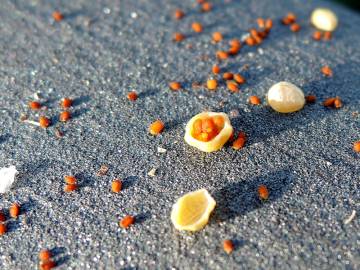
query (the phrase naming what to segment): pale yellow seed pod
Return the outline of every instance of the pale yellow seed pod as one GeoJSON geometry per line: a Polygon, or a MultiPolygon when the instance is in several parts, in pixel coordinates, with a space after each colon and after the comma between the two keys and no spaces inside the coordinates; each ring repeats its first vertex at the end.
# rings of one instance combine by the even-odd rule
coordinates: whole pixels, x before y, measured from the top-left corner
{"type": "Polygon", "coordinates": [[[331,32],[335,30],[338,24],[338,19],[335,13],[329,9],[325,8],[317,8],[312,12],[311,17],[311,23],[318,29],[324,31],[329,31],[331,32]]]}
{"type": "Polygon", "coordinates": [[[216,205],[216,202],[205,188],[191,192],[187,193],[177,200],[177,201],[173,206],[171,214],[171,220],[175,228],[179,230],[193,231],[197,231],[203,229],[208,222],[211,213],[214,209],[216,205]]]}
{"type": "Polygon", "coordinates": [[[222,148],[224,144],[228,141],[231,136],[233,132],[233,128],[228,117],[226,113],[208,112],[203,112],[196,115],[188,122],[186,126],[184,139],[186,143],[204,152],[211,152],[216,151],[222,148]],[[211,118],[217,116],[221,116],[224,121],[224,125],[221,131],[211,140],[207,142],[200,141],[193,137],[192,134],[194,122],[198,119],[202,119],[210,117],[211,118]]]}
{"type": "Polygon", "coordinates": [[[303,108],[305,104],[305,98],[302,90],[295,85],[291,83],[283,81],[275,84],[269,89],[267,96],[267,100],[269,105],[276,111],[282,113],[289,113],[297,111],[303,108]]]}

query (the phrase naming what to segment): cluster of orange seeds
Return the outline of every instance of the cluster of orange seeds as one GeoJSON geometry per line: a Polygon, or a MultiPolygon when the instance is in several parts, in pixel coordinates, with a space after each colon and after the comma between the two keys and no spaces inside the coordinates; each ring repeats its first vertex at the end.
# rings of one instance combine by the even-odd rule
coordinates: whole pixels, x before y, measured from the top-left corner
{"type": "Polygon", "coordinates": [[[273,26],[273,21],[270,19],[257,18],[257,24],[259,28],[259,29],[252,28],[249,30],[249,34],[250,34],[245,40],[246,45],[251,46],[260,45],[263,41],[268,35],[273,26]]]}
{"type": "Polygon", "coordinates": [[[131,216],[132,215],[128,215],[126,216],[122,219],[119,222],[119,226],[122,228],[126,229],[130,227],[130,226],[134,224],[135,220],[135,217],[131,216]]]}
{"type": "Polygon", "coordinates": [[[296,32],[300,31],[301,27],[297,22],[296,24],[297,17],[294,13],[290,12],[281,20],[284,25],[289,25],[291,31],[296,32]]]}
{"type": "MultiPolygon", "coordinates": [[[[71,112],[67,110],[72,106],[73,100],[69,98],[64,98],[60,103],[60,107],[66,110],[60,113],[59,117],[59,121],[63,122],[67,122],[71,117],[71,112]]],[[[51,124],[51,119],[43,115],[41,115],[38,120],[38,125],[43,128],[48,128],[51,124]]],[[[40,102],[36,101],[30,101],[29,104],[29,108],[33,110],[37,110],[41,109],[42,106],[40,102]]]]}
{"type": "Polygon", "coordinates": [[[332,39],[332,33],[330,31],[324,32],[319,31],[315,31],[312,36],[313,39],[317,41],[320,41],[321,39],[325,41],[328,41],[332,39]]]}
{"type": "Polygon", "coordinates": [[[64,180],[66,184],[65,183],[64,190],[66,192],[71,192],[77,190],[78,186],[77,183],[77,179],[73,176],[67,175],[69,176],[64,176],[64,180]]]}
{"type": "Polygon", "coordinates": [[[39,268],[42,270],[50,270],[56,267],[56,263],[52,260],[52,256],[51,252],[47,249],[46,249],[39,251],[39,257],[40,261],[39,268]]]}
{"type": "Polygon", "coordinates": [[[324,106],[327,107],[331,107],[337,109],[341,108],[343,105],[342,100],[338,96],[336,97],[331,97],[326,99],[323,103],[324,106]]]}
{"type": "Polygon", "coordinates": [[[223,117],[219,116],[213,116],[215,117],[210,117],[196,120],[193,125],[192,134],[193,137],[200,141],[206,142],[210,141],[220,133],[224,126],[224,121],[223,117]]]}
{"type": "Polygon", "coordinates": [[[238,150],[244,147],[244,146],[246,142],[246,134],[243,132],[239,132],[239,134],[237,138],[233,141],[232,146],[233,149],[238,150]]]}

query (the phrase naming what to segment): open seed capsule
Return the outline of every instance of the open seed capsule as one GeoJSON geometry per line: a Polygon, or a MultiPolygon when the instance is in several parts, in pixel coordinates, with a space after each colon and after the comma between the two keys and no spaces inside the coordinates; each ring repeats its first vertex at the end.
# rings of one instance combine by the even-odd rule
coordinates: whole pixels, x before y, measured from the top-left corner
{"type": "Polygon", "coordinates": [[[297,111],[303,108],[305,102],[305,98],[302,90],[295,85],[291,83],[283,81],[275,84],[269,89],[267,96],[267,100],[269,105],[276,111],[282,113],[289,113],[297,111]]]}
{"type": "Polygon", "coordinates": [[[201,229],[208,223],[209,217],[211,213],[214,209],[216,205],[215,200],[211,196],[206,189],[201,189],[196,191],[190,192],[184,195],[180,198],[177,201],[173,206],[171,214],[171,220],[176,229],[181,230],[193,231],[197,231],[201,229]]]}
{"type": "Polygon", "coordinates": [[[224,144],[228,141],[233,131],[230,121],[228,117],[225,113],[209,112],[204,112],[194,116],[187,124],[184,138],[187,143],[192,146],[202,151],[207,152],[211,152],[216,151],[222,148],[224,144]]]}

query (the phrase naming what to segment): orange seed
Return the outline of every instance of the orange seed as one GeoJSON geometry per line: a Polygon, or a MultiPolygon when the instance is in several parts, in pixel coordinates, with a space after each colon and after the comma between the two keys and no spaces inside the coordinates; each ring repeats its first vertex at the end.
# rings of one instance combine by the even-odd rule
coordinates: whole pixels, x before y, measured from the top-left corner
{"type": "Polygon", "coordinates": [[[261,28],[265,28],[265,20],[262,18],[258,18],[257,21],[258,27],[261,28]]]}
{"type": "Polygon", "coordinates": [[[158,135],[159,134],[163,131],[164,127],[164,123],[160,120],[157,120],[151,124],[149,128],[149,130],[150,134],[154,135],[158,135]]]}
{"type": "Polygon", "coordinates": [[[174,33],[173,37],[173,41],[178,42],[180,42],[184,40],[185,38],[185,37],[182,33],[178,32],[177,32],[175,33],[174,33]]]}
{"type": "Polygon", "coordinates": [[[212,38],[214,42],[220,42],[223,38],[222,34],[219,32],[215,32],[212,34],[212,38]]]}
{"type": "Polygon", "coordinates": [[[50,260],[51,256],[52,256],[50,251],[47,249],[43,249],[45,250],[41,250],[39,253],[39,258],[42,262],[46,262],[46,261],[50,260]]]}
{"type": "Polygon", "coordinates": [[[232,148],[236,150],[238,150],[244,147],[244,146],[246,142],[246,136],[244,132],[240,132],[237,139],[233,141],[232,148]]]}
{"type": "Polygon", "coordinates": [[[201,24],[197,22],[193,22],[191,26],[194,32],[199,33],[203,31],[203,29],[202,24],[201,24]]]}
{"type": "Polygon", "coordinates": [[[334,74],[333,73],[332,69],[328,66],[323,66],[321,69],[321,71],[325,76],[330,77],[334,74]]]}
{"type": "Polygon", "coordinates": [[[201,5],[201,9],[203,12],[207,12],[211,11],[212,7],[212,4],[209,2],[205,2],[201,5]]]}
{"type": "Polygon", "coordinates": [[[292,25],[291,23],[290,29],[292,32],[296,32],[300,31],[301,27],[299,24],[295,23],[293,23],[292,25]]]}
{"type": "Polygon", "coordinates": [[[59,120],[62,122],[67,122],[71,117],[71,113],[68,111],[65,111],[61,112],[61,113],[59,117],[59,120]]]}
{"type": "Polygon", "coordinates": [[[128,215],[126,216],[119,222],[119,226],[122,228],[126,228],[125,229],[132,225],[133,223],[134,225],[135,219],[133,216],[128,215]]]}
{"type": "Polygon", "coordinates": [[[7,229],[6,224],[2,223],[0,223],[0,236],[6,233],[7,229]]]}
{"type": "Polygon", "coordinates": [[[255,105],[259,105],[261,102],[262,101],[258,98],[260,97],[254,96],[250,96],[249,99],[250,104],[255,105]]]}
{"type": "Polygon", "coordinates": [[[63,108],[68,108],[72,106],[73,102],[73,100],[67,97],[66,97],[62,99],[62,103],[61,104],[63,108]]]}
{"type": "Polygon", "coordinates": [[[181,84],[178,82],[173,81],[175,82],[170,82],[169,85],[170,89],[175,91],[181,89],[181,84]]]}
{"type": "Polygon", "coordinates": [[[220,67],[216,65],[215,64],[212,68],[212,72],[215,74],[219,74],[220,72],[220,67]]]}
{"type": "Polygon", "coordinates": [[[64,17],[62,13],[58,11],[54,11],[52,14],[53,19],[58,22],[61,22],[59,21],[63,20],[64,17]]]}
{"type": "Polygon", "coordinates": [[[317,41],[321,40],[322,36],[322,33],[319,31],[315,31],[312,36],[313,39],[317,41]]]}
{"type": "Polygon", "coordinates": [[[207,82],[207,88],[210,90],[215,90],[217,87],[217,81],[214,79],[209,79],[207,82]]]}
{"type": "Polygon", "coordinates": [[[324,33],[324,35],[323,39],[327,41],[332,39],[332,32],[328,31],[324,33]]]}
{"type": "Polygon", "coordinates": [[[316,96],[314,95],[307,95],[305,98],[307,103],[315,103],[316,100],[316,96]]]}
{"type": "Polygon", "coordinates": [[[330,107],[334,106],[334,105],[336,98],[327,98],[323,103],[324,106],[326,107],[330,107]]]}
{"type": "Polygon", "coordinates": [[[265,25],[265,29],[269,31],[273,26],[273,23],[272,18],[271,20],[270,18],[266,20],[265,25]]]}
{"type": "Polygon", "coordinates": [[[226,240],[224,240],[223,244],[223,248],[226,253],[228,254],[232,253],[232,252],[234,249],[234,245],[232,241],[228,239],[226,240]]]}
{"type": "Polygon", "coordinates": [[[226,80],[232,80],[233,78],[233,73],[229,72],[225,72],[223,75],[223,79],[226,80]]]}
{"type": "Polygon", "coordinates": [[[227,84],[227,88],[232,92],[237,92],[239,91],[238,86],[234,81],[228,81],[227,84]]]}
{"type": "Polygon", "coordinates": [[[137,93],[134,91],[132,91],[127,94],[127,98],[131,101],[135,101],[138,97],[137,93]]]}
{"type": "Polygon", "coordinates": [[[17,203],[13,203],[10,208],[9,211],[10,216],[13,218],[17,218],[19,216],[20,212],[20,205],[17,203]]]}
{"type": "Polygon", "coordinates": [[[55,266],[56,268],[56,263],[52,260],[50,258],[50,260],[43,262],[41,262],[39,266],[40,268],[40,270],[50,270],[54,268],[55,266]]]}
{"type": "Polygon", "coordinates": [[[39,110],[41,108],[41,104],[39,102],[35,101],[31,101],[30,103],[29,101],[29,107],[33,110],[39,110]]]}
{"type": "Polygon", "coordinates": [[[48,118],[44,116],[40,116],[39,119],[39,123],[42,128],[46,128],[49,127],[51,122],[49,118],[48,120],[48,118]]]}
{"type": "Polygon", "coordinates": [[[338,97],[336,97],[334,103],[334,107],[337,108],[337,109],[342,107],[343,105],[341,99],[338,97]]]}
{"type": "Polygon", "coordinates": [[[357,153],[360,153],[360,140],[355,142],[354,142],[353,146],[353,150],[357,153]]]}
{"type": "Polygon", "coordinates": [[[64,192],[71,192],[75,191],[78,187],[77,184],[66,184],[64,188],[64,192]]]}
{"type": "Polygon", "coordinates": [[[180,9],[176,9],[174,13],[174,18],[178,20],[182,19],[184,17],[185,13],[180,9]]]}
{"type": "Polygon", "coordinates": [[[239,74],[235,74],[234,76],[234,80],[239,84],[244,84],[246,82],[245,78],[241,75],[239,74]]]}
{"type": "Polygon", "coordinates": [[[112,191],[115,193],[119,193],[121,191],[122,187],[122,181],[118,179],[116,179],[112,182],[111,187],[112,191]]]}
{"type": "Polygon", "coordinates": [[[269,196],[269,192],[266,186],[264,185],[260,185],[258,188],[258,192],[259,198],[263,200],[267,200],[269,196]]]}
{"type": "Polygon", "coordinates": [[[76,184],[77,180],[74,176],[66,175],[68,176],[64,176],[64,180],[66,184],[68,184],[72,185],[76,184]]]}
{"type": "Polygon", "coordinates": [[[217,51],[216,53],[216,57],[221,60],[224,60],[228,58],[229,56],[227,52],[223,51],[217,51]]]}

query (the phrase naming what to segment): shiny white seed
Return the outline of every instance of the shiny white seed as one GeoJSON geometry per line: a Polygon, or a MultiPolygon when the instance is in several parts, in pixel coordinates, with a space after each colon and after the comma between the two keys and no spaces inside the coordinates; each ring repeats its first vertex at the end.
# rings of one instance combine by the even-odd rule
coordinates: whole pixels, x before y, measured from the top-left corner
{"type": "Polygon", "coordinates": [[[311,17],[311,23],[318,29],[324,31],[334,31],[336,28],[338,24],[338,19],[335,13],[329,9],[323,8],[317,8],[312,12],[311,17]]]}
{"type": "Polygon", "coordinates": [[[269,89],[267,96],[267,100],[269,105],[276,111],[282,113],[289,113],[297,111],[303,108],[305,102],[305,98],[302,90],[295,85],[291,83],[283,81],[275,84],[269,89]]]}

